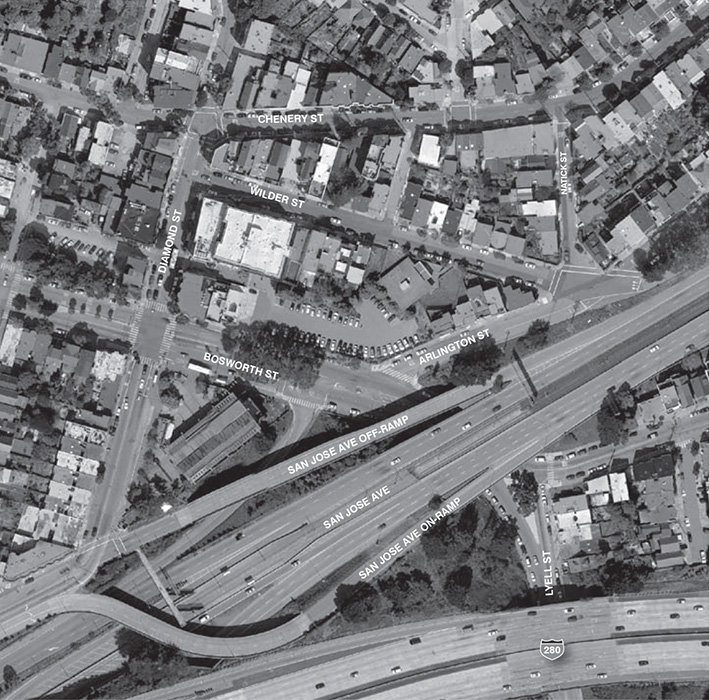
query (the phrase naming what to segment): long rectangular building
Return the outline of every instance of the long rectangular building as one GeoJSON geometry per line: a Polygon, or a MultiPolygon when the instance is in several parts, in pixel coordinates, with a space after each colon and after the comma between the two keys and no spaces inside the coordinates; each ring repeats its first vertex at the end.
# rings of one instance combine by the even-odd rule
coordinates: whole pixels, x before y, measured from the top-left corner
{"type": "Polygon", "coordinates": [[[259,425],[241,401],[232,393],[214,404],[197,420],[184,422],[175,432],[175,437],[166,450],[176,466],[191,482],[195,483],[213,469],[223,460],[241,447],[260,431],[259,425]]]}

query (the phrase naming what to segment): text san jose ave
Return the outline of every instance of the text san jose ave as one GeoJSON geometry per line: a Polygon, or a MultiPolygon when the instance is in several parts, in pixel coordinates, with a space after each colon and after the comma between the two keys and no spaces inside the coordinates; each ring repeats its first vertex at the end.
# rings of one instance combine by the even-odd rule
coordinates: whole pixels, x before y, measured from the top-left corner
{"type": "Polygon", "coordinates": [[[345,511],[339,511],[329,518],[323,521],[323,525],[327,531],[347,518],[363,510],[376,501],[391,493],[387,485],[373,491],[370,496],[364,496],[346,507],[345,511]]]}
{"type": "Polygon", "coordinates": [[[443,506],[432,515],[428,517],[417,527],[403,537],[402,541],[397,541],[379,556],[379,561],[374,560],[357,573],[363,581],[375,573],[382,566],[390,562],[420,538],[422,534],[430,529],[440,520],[458,509],[460,502],[460,498],[456,497],[443,506]]]}

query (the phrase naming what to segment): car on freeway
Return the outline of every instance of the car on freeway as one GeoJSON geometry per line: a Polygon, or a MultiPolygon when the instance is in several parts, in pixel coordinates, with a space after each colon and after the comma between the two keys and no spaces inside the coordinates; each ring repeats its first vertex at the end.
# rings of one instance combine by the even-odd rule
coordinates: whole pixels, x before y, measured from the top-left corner
{"type": "Polygon", "coordinates": [[[541,675],[542,674],[538,671],[533,671],[531,672],[530,673],[530,678],[539,678],[541,675]]]}
{"type": "Polygon", "coordinates": [[[469,430],[472,426],[471,422],[468,422],[462,426],[462,430],[465,431],[469,430]]]}
{"type": "Polygon", "coordinates": [[[209,614],[204,614],[199,618],[199,622],[203,624],[209,621],[211,619],[210,618],[209,614]]]}
{"type": "Polygon", "coordinates": [[[594,669],[596,668],[596,664],[593,662],[589,662],[587,663],[586,664],[586,669],[594,669]]]}
{"type": "Polygon", "coordinates": [[[659,350],[660,346],[656,344],[657,345],[652,346],[649,351],[651,352],[649,353],[653,353],[659,350]]]}
{"type": "Polygon", "coordinates": [[[255,587],[251,586],[245,590],[245,594],[248,596],[252,595],[254,593],[255,589],[255,587]]]}
{"type": "Polygon", "coordinates": [[[401,462],[401,458],[399,457],[397,457],[391,460],[391,466],[394,466],[400,463],[401,462]]]}

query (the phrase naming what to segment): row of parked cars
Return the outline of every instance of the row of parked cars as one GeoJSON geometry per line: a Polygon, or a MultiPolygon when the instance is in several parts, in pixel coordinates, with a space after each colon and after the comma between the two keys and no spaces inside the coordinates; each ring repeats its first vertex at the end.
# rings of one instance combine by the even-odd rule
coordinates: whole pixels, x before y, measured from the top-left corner
{"type": "MultiPolygon", "coordinates": [[[[59,247],[64,248],[69,248],[71,247],[78,252],[91,256],[95,255],[96,259],[105,262],[107,265],[112,259],[114,254],[111,252],[99,247],[95,244],[88,243],[84,243],[78,240],[74,240],[68,237],[64,237],[59,244],[59,247]]],[[[53,240],[57,238],[56,232],[53,232],[50,237],[53,240]]]]}
{"type": "Polygon", "coordinates": [[[419,338],[417,334],[403,338],[394,342],[377,346],[360,344],[329,338],[321,334],[303,331],[299,331],[298,342],[309,345],[316,345],[327,351],[352,356],[367,360],[382,359],[394,356],[411,348],[419,342],[419,338]]]}
{"type": "Polygon", "coordinates": [[[361,327],[361,321],[356,315],[345,315],[333,310],[329,310],[323,307],[319,307],[306,303],[290,302],[290,310],[303,313],[314,317],[340,324],[358,328],[361,327]]]}

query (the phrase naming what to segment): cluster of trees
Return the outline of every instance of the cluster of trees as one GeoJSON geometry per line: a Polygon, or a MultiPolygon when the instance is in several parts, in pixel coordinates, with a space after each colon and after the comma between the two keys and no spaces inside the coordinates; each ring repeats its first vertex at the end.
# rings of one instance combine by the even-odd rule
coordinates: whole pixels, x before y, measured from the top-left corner
{"type": "Polygon", "coordinates": [[[502,364],[503,354],[493,337],[490,336],[478,341],[474,344],[464,348],[453,358],[450,380],[457,385],[481,385],[487,383],[498,371],[502,364]]]}
{"type": "Polygon", "coordinates": [[[49,155],[55,154],[59,146],[59,124],[57,120],[49,117],[43,105],[37,104],[33,108],[24,126],[19,130],[10,144],[10,153],[15,156],[27,159],[33,158],[43,146],[49,155]]]}
{"type": "Polygon", "coordinates": [[[519,338],[518,343],[518,348],[524,352],[530,352],[544,347],[548,344],[549,338],[550,324],[548,320],[536,319],[530,325],[524,335],[519,338]]]}
{"type": "Polygon", "coordinates": [[[652,240],[648,250],[638,249],[634,251],[634,261],[637,268],[642,274],[645,280],[653,282],[662,280],[667,272],[676,273],[698,269],[707,265],[709,258],[709,197],[705,196],[693,210],[684,212],[663,226],[659,232],[652,240]]]}
{"type": "Polygon", "coordinates": [[[166,678],[180,677],[182,669],[187,665],[187,660],[176,647],[163,645],[126,628],[121,628],[116,634],[116,643],[120,654],[126,659],[123,666],[124,672],[111,685],[111,697],[123,696],[127,690],[131,694],[145,692],[162,684],[166,678]]]}
{"type": "Polygon", "coordinates": [[[51,244],[45,228],[37,225],[30,225],[23,230],[16,257],[17,261],[23,263],[26,271],[35,277],[38,285],[46,285],[53,282],[65,289],[83,289],[87,295],[97,298],[107,298],[116,284],[116,277],[113,271],[101,262],[96,262],[92,265],[85,261],[78,261],[76,253],[72,248],[61,248],[51,244]]]}
{"type": "Polygon", "coordinates": [[[502,365],[503,359],[503,353],[492,337],[487,337],[462,349],[454,356],[452,360],[442,365],[438,363],[427,368],[419,377],[419,382],[424,386],[430,386],[451,383],[455,385],[482,385],[487,383],[497,372],[502,365]]]}
{"type": "Polygon", "coordinates": [[[14,308],[19,311],[24,311],[27,307],[43,316],[48,317],[55,313],[59,306],[54,302],[44,297],[41,287],[35,284],[31,289],[28,297],[22,294],[17,294],[13,299],[12,303],[14,308]]]}
{"type": "Polygon", "coordinates": [[[159,515],[161,505],[167,502],[174,504],[179,500],[182,484],[177,478],[171,484],[158,474],[148,477],[146,471],[141,467],[138,471],[136,480],[132,481],[127,492],[127,499],[129,507],[123,517],[123,522],[127,525],[159,515]]]}
{"type": "Polygon", "coordinates": [[[609,389],[607,394],[604,398],[597,416],[597,427],[601,445],[619,444],[627,442],[631,422],[635,415],[637,402],[633,391],[628,382],[624,382],[617,390],[613,387],[609,389]]]}
{"type": "Polygon", "coordinates": [[[358,299],[358,294],[356,289],[344,280],[339,279],[328,273],[321,273],[315,279],[311,288],[301,285],[294,288],[290,287],[283,287],[281,291],[285,297],[298,301],[304,301],[319,306],[348,313],[353,311],[354,302],[358,299]]]}
{"type": "Polygon", "coordinates": [[[165,370],[159,375],[158,389],[159,395],[162,401],[168,408],[175,409],[179,407],[183,399],[183,397],[176,383],[182,377],[181,373],[165,370]]]}
{"type": "Polygon", "coordinates": [[[333,170],[327,186],[327,194],[332,203],[336,206],[342,206],[364,191],[366,184],[356,172],[347,166],[342,166],[333,170]]]}
{"type": "Polygon", "coordinates": [[[240,323],[226,325],[222,333],[222,344],[226,352],[234,355],[238,361],[280,372],[280,377],[304,388],[312,387],[318,379],[319,371],[324,359],[324,351],[319,347],[299,342],[300,330],[295,327],[271,321],[256,321],[250,324],[240,323]]]}
{"type": "Polygon", "coordinates": [[[512,480],[510,489],[513,499],[517,505],[521,515],[526,517],[536,510],[538,499],[538,484],[535,474],[525,469],[524,469],[522,470],[516,470],[510,474],[512,480]]]}
{"type": "Polygon", "coordinates": [[[456,63],[455,68],[456,75],[458,76],[465,91],[466,96],[470,96],[474,95],[476,85],[474,75],[474,62],[469,56],[458,60],[456,63]]]}
{"type": "Polygon", "coordinates": [[[652,568],[639,559],[623,559],[609,558],[599,572],[601,585],[607,595],[630,593],[636,593],[642,590],[646,581],[652,572],[652,568]]]}
{"type": "Polygon", "coordinates": [[[134,36],[138,30],[137,22],[145,5],[139,0],[106,0],[94,3],[77,3],[73,0],[27,0],[20,2],[13,0],[0,0],[0,28],[4,29],[25,24],[34,28],[40,28],[49,41],[63,45],[68,54],[87,60],[94,59],[102,64],[109,52],[109,39],[112,35],[117,36],[125,30],[131,29],[134,36]]]}
{"type": "Polygon", "coordinates": [[[16,213],[15,209],[10,209],[7,214],[6,217],[0,220],[0,252],[5,252],[9,249],[12,236],[14,231],[16,219],[16,213]]]}
{"type": "Polygon", "coordinates": [[[421,552],[417,546],[390,567],[387,573],[374,581],[340,586],[336,593],[336,604],[344,619],[352,623],[371,622],[379,618],[402,618],[445,610],[492,611],[503,609],[523,599],[526,593],[526,580],[516,553],[514,539],[517,531],[515,525],[501,520],[487,501],[479,500],[442,520],[421,536],[421,552]]]}

